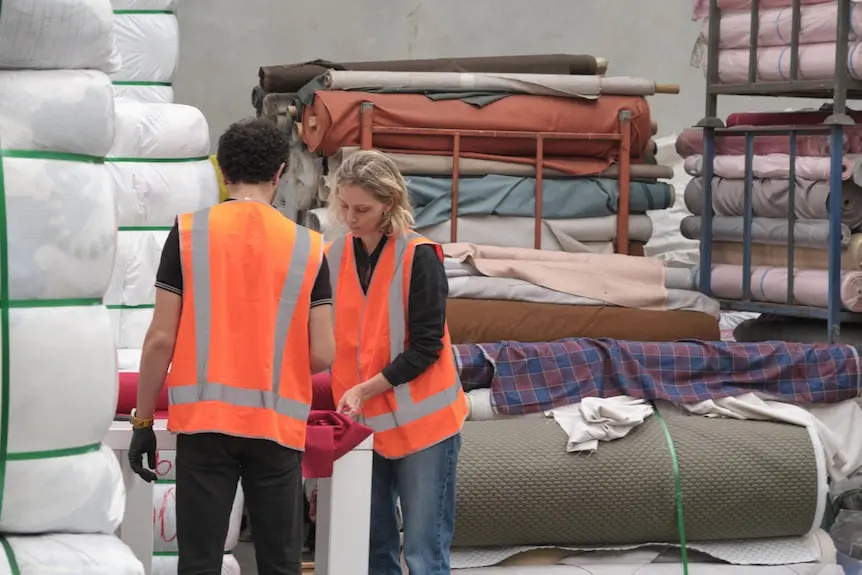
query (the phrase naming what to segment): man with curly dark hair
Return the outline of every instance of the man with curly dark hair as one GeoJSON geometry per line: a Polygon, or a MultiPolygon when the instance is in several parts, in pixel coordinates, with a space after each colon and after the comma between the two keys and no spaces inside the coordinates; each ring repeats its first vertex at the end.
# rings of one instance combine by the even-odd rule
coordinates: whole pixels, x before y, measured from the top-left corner
{"type": "Polygon", "coordinates": [[[323,236],[288,220],[271,205],[287,160],[288,138],[266,122],[255,120],[234,123],[219,139],[217,157],[230,197],[223,204],[180,216],[166,239],[156,280],[156,300],[152,322],[143,344],[137,405],[130,418],[134,429],[129,455],[132,469],[145,480],[153,482],[156,444],[153,426],[157,399],[166,378],[169,392],[168,429],[178,434],[176,464],[178,575],[219,575],[237,483],[241,479],[254,536],[259,575],[301,575],[303,497],[301,483],[301,461],[312,394],[311,374],[329,368],[334,354],[329,273],[323,252],[323,236]],[[143,465],[143,454],[148,454],[148,470],[143,465]]]}

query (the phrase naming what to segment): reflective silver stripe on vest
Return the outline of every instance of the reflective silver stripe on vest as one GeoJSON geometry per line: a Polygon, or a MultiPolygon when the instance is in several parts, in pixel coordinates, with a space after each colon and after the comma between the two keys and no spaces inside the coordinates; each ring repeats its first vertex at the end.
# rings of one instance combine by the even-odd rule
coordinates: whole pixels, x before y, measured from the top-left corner
{"type": "Polygon", "coordinates": [[[258,390],[239,388],[207,380],[211,332],[211,305],[209,252],[209,209],[194,212],[192,219],[191,240],[192,278],[194,309],[197,383],[193,385],[169,387],[170,403],[176,405],[194,403],[202,401],[219,401],[242,407],[271,409],[282,415],[303,421],[307,420],[311,406],[291,399],[279,396],[280,374],[283,363],[283,355],[294,310],[301,290],[309,260],[311,237],[309,230],[297,226],[290,266],[281,293],[277,311],[273,357],[273,369],[272,390],[258,390]]]}
{"type": "MultiPolygon", "coordinates": [[[[394,387],[394,393],[397,403],[396,411],[375,416],[362,418],[364,423],[377,432],[387,431],[411,423],[436,412],[454,403],[458,398],[461,387],[461,383],[456,375],[454,383],[447,388],[418,402],[414,401],[410,391],[410,383],[405,383],[394,387]]],[[[389,289],[388,308],[388,316],[390,340],[390,362],[403,352],[406,339],[406,330],[407,306],[404,300],[404,257],[410,241],[421,236],[412,232],[405,236],[400,234],[395,241],[395,268],[389,289]]],[[[345,238],[340,238],[332,243],[329,253],[333,254],[337,248],[339,256],[329,262],[340,262],[345,243],[345,238]]],[[[334,291],[338,278],[337,270],[331,277],[334,291]]],[[[448,353],[454,353],[450,347],[448,353]]],[[[447,349],[440,352],[447,353],[447,349]]]]}
{"type": "Polygon", "coordinates": [[[330,273],[330,280],[332,297],[333,321],[334,326],[336,313],[335,315],[337,293],[337,289],[342,258],[346,241],[346,236],[342,236],[331,242],[327,256],[327,263],[330,273]]]}

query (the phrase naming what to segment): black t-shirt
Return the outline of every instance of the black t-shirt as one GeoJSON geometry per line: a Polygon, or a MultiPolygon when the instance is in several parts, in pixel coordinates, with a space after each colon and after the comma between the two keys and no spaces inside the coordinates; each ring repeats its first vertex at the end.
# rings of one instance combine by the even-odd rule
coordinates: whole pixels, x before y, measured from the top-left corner
{"type": "MultiPolygon", "coordinates": [[[[182,296],[183,290],[183,279],[178,228],[179,223],[175,222],[168,235],[161,256],[160,264],[157,272],[155,286],[182,296]]],[[[330,283],[328,266],[324,255],[323,261],[312,289],[311,298],[311,307],[332,303],[332,289],[330,283]]]]}

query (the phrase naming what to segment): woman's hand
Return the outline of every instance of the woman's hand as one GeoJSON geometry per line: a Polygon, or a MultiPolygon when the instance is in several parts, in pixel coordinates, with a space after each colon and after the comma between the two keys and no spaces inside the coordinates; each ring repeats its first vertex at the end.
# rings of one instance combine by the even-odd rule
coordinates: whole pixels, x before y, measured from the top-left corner
{"type": "Polygon", "coordinates": [[[362,383],[352,388],[345,393],[340,400],[337,409],[338,412],[355,418],[357,414],[361,411],[365,398],[362,387],[362,383]]]}
{"type": "Polygon", "coordinates": [[[337,407],[337,411],[354,418],[360,412],[365,401],[389,390],[392,386],[381,373],[349,390],[342,396],[337,407]]]}

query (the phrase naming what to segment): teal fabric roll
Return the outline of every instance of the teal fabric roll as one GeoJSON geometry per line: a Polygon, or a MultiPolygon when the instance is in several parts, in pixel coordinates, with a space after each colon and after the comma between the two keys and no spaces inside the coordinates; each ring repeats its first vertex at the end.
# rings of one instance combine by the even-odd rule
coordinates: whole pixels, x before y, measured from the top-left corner
{"type": "MultiPolygon", "coordinates": [[[[515,217],[529,217],[535,213],[536,179],[531,178],[497,175],[459,179],[458,215],[493,215],[515,217]]],[[[543,183],[543,219],[564,219],[602,217],[618,213],[619,199],[619,181],[614,179],[596,178],[544,178],[543,183]]],[[[407,181],[417,229],[434,225],[450,219],[452,210],[452,179],[410,176],[407,181]]],[[[669,184],[632,181],[630,191],[630,214],[670,208],[674,201],[673,189],[669,184]]]]}

